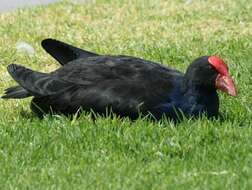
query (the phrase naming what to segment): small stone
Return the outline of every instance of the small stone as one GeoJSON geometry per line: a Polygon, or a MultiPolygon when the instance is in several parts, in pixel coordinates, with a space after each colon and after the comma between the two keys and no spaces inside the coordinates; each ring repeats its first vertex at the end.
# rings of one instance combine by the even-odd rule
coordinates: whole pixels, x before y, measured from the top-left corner
{"type": "Polygon", "coordinates": [[[16,48],[18,53],[25,53],[30,56],[32,56],[35,52],[34,48],[30,45],[28,43],[20,41],[21,42],[17,42],[16,44],[16,48]]]}
{"type": "Polygon", "coordinates": [[[185,5],[190,5],[192,2],[192,0],[186,0],[185,3],[185,5]]]}

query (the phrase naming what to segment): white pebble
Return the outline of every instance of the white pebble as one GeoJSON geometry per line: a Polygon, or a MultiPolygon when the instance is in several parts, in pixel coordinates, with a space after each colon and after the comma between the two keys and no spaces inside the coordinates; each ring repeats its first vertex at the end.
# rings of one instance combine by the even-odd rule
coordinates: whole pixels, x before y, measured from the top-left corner
{"type": "Polygon", "coordinates": [[[96,3],[96,0],[72,0],[72,3],[77,4],[92,4],[96,3]]]}
{"type": "Polygon", "coordinates": [[[192,0],[186,0],[185,3],[185,5],[190,5],[192,2],[192,0]]]}
{"type": "Polygon", "coordinates": [[[34,48],[32,46],[25,42],[19,41],[21,42],[17,42],[16,45],[17,52],[21,53],[25,53],[29,55],[30,56],[34,54],[35,52],[34,48]]]}

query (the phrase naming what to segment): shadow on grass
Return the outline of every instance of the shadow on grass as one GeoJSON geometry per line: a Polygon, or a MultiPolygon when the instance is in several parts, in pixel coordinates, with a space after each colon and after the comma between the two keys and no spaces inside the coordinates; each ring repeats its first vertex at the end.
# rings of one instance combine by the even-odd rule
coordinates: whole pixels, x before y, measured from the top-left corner
{"type": "Polygon", "coordinates": [[[154,117],[150,115],[142,116],[140,115],[138,118],[134,119],[130,119],[129,117],[125,117],[119,116],[113,113],[105,114],[98,114],[91,111],[85,111],[79,112],[75,114],[66,116],[67,115],[61,114],[47,114],[42,118],[37,117],[37,115],[30,111],[29,111],[22,109],[20,112],[20,116],[24,119],[30,120],[31,121],[38,120],[38,119],[42,120],[45,118],[49,118],[50,120],[59,119],[64,119],[73,121],[74,120],[78,120],[85,119],[92,120],[95,125],[97,119],[106,119],[131,122],[131,126],[132,125],[137,122],[141,122],[154,123],[158,124],[161,127],[168,127],[170,126],[177,127],[181,126],[179,125],[185,123],[190,123],[204,120],[208,120],[210,122],[218,123],[220,124],[225,123],[228,121],[233,123],[237,123],[237,126],[242,126],[246,125],[246,120],[244,119],[238,121],[237,118],[227,113],[220,113],[217,117],[211,118],[207,118],[206,115],[202,115],[197,117],[185,118],[187,117],[181,117],[180,119],[174,120],[168,118],[164,116],[160,119],[158,120],[154,118],[154,117]]]}

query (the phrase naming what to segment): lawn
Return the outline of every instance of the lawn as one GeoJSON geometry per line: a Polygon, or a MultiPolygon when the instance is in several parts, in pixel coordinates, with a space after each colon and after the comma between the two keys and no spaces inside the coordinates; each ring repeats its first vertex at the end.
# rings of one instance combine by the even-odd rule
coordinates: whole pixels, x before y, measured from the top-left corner
{"type": "Polygon", "coordinates": [[[98,117],[94,124],[89,113],[83,113],[79,118],[71,120],[62,116],[47,117],[41,120],[33,116],[29,108],[30,99],[18,100],[0,101],[0,189],[103,189],[151,189],[155,190],[178,189],[252,189],[252,33],[252,0],[215,0],[209,1],[157,0],[119,1],[93,0],[76,3],[65,2],[33,8],[24,9],[9,13],[0,14],[0,91],[15,83],[5,70],[7,65],[14,62],[36,70],[48,72],[60,66],[40,47],[41,40],[49,37],[58,39],[101,54],[121,54],[132,55],[159,62],[184,71],[192,60],[200,56],[216,54],[226,60],[239,92],[237,98],[232,98],[220,93],[220,111],[223,118],[210,121],[205,118],[184,120],[177,124],[164,120],[156,122],[141,118],[133,122],[128,119],[98,117]],[[36,53],[32,56],[16,51],[16,42],[25,41],[34,47],[36,53]]]}

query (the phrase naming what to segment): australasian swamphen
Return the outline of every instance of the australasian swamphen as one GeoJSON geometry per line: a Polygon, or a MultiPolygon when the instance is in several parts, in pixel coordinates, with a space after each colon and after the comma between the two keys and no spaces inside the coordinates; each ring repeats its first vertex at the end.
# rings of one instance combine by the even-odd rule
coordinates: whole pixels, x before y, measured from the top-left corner
{"type": "Polygon", "coordinates": [[[236,90],[233,81],[229,75],[228,68],[222,59],[216,56],[203,56],[193,61],[189,66],[185,74],[154,62],[130,56],[119,56],[101,55],[83,50],[59,41],[52,39],[46,39],[42,41],[42,47],[60,63],[62,67],[50,73],[45,73],[37,72],[15,64],[8,65],[7,69],[9,73],[18,84],[18,86],[7,88],[2,98],[9,99],[11,98],[16,99],[33,96],[31,103],[31,110],[40,117],[48,113],[62,113],[66,115],[74,114],[80,110],[93,110],[94,113],[105,114],[109,109],[120,116],[127,116],[133,119],[137,118],[139,114],[144,115],[151,114],[154,118],[159,119],[163,116],[177,120],[181,112],[186,116],[191,117],[204,113],[209,117],[213,117],[218,115],[219,103],[218,95],[216,91],[218,89],[232,96],[236,96],[236,90]]]}

